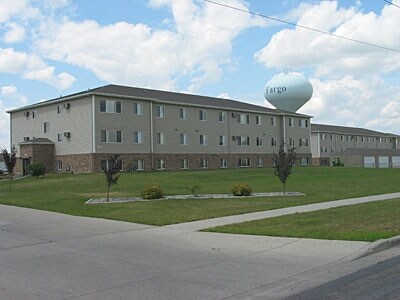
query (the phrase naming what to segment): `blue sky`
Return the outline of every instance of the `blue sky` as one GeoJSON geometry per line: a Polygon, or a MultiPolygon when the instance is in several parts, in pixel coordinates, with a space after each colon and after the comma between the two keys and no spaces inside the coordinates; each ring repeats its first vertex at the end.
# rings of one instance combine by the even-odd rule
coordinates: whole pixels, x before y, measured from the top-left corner
{"type": "Polygon", "coordinates": [[[393,6],[383,0],[347,1],[305,1],[213,0],[234,7],[393,49],[398,51],[389,51],[336,38],[223,7],[200,0],[123,0],[105,1],[71,0],[0,0],[0,147],[9,145],[9,118],[5,110],[111,83],[223,97],[264,105],[263,88],[268,80],[287,69],[295,73],[301,73],[310,80],[314,88],[314,96],[299,112],[314,116],[312,122],[361,127],[400,134],[400,33],[400,0],[393,0],[393,6]]]}

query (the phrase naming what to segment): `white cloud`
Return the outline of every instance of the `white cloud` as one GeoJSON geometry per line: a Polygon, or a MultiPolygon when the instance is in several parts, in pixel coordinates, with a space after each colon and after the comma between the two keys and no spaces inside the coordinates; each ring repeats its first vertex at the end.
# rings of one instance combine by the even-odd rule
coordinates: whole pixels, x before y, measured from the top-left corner
{"type": "MultiPolygon", "coordinates": [[[[400,53],[388,51],[354,42],[349,41],[297,27],[292,29],[286,29],[276,33],[266,46],[254,55],[256,60],[268,67],[274,67],[281,68],[289,66],[298,68],[303,67],[315,67],[317,76],[334,76],[344,73],[358,75],[367,73],[388,72],[400,69],[400,53]]],[[[355,7],[351,7],[346,9],[338,7],[338,1],[323,1],[319,4],[306,8],[302,7],[302,13],[297,23],[306,26],[333,33],[342,36],[392,48],[400,49],[400,36],[397,31],[400,26],[399,9],[391,5],[386,5],[379,15],[371,12],[364,14],[355,7]]]]}
{"type": "Polygon", "coordinates": [[[67,73],[63,73],[55,74],[55,68],[46,64],[41,58],[34,54],[29,54],[22,52],[18,52],[11,48],[0,48],[0,72],[2,72],[21,76],[26,79],[43,81],[60,89],[66,89],[70,87],[76,79],[73,76],[67,73]]]}
{"type": "Polygon", "coordinates": [[[25,28],[22,26],[18,24],[13,22],[14,23],[10,23],[6,26],[10,29],[5,33],[4,37],[4,41],[9,44],[19,42],[25,39],[25,28]]]}
{"type": "MultiPolygon", "coordinates": [[[[103,26],[92,20],[88,20],[80,22],[64,21],[52,24],[46,27],[36,45],[42,55],[48,58],[64,62],[91,70],[99,78],[105,81],[131,85],[152,86],[159,88],[177,89],[176,77],[188,76],[190,81],[189,91],[195,91],[205,83],[214,82],[221,78],[225,66],[231,64],[232,45],[233,41],[244,29],[261,24],[260,20],[247,14],[191,0],[154,0],[150,2],[155,7],[166,5],[170,8],[174,17],[174,22],[169,29],[153,29],[144,24],[133,24],[122,22],[103,26]]],[[[233,0],[229,2],[246,10],[242,1],[233,0]]]]}
{"type": "Polygon", "coordinates": [[[7,22],[11,19],[15,17],[22,19],[33,18],[37,16],[40,11],[36,8],[35,8],[30,5],[30,1],[26,0],[1,0],[0,5],[0,23],[7,22]]]}

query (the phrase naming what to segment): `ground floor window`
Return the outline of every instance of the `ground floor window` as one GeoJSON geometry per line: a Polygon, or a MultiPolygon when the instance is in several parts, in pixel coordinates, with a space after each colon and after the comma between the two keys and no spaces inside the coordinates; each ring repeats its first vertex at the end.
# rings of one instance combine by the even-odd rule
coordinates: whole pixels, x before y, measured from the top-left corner
{"type": "Polygon", "coordinates": [[[242,158],[238,159],[238,166],[241,167],[250,167],[251,165],[251,160],[248,158],[242,158]]]}
{"type": "Polygon", "coordinates": [[[300,160],[300,165],[308,165],[309,163],[309,158],[307,157],[301,157],[300,160]]]}
{"type": "Polygon", "coordinates": [[[223,158],[220,160],[220,167],[223,168],[227,168],[227,160],[223,158]]]}
{"type": "Polygon", "coordinates": [[[262,167],[264,164],[264,159],[260,157],[258,159],[258,164],[256,164],[260,167],[262,167]]]}
{"type": "Polygon", "coordinates": [[[202,159],[200,162],[200,167],[203,168],[208,168],[208,159],[202,159]]]}
{"type": "Polygon", "coordinates": [[[188,159],[182,159],[181,162],[181,169],[189,169],[189,163],[188,159]]]}
{"type": "Polygon", "coordinates": [[[156,161],[156,169],[159,170],[165,170],[166,168],[166,161],[164,159],[160,159],[156,161]]]}
{"type": "Polygon", "coordinates": [[[133,160],[131,164],[131,171],[143,171],[144,169],[144,160],[140,159],[136,159],[138,160],[133,160]]]}
{"type": "MultiPolygon", "coordinates": [[[[101,168],[103,171],[108,170],[111,165],[110,161],[108,160],[101,160],[101,168]]],[[[122,160],[117,160],[117,165],[119,169],[119,171],[123,171],[123,164],[122,160]]]]}
{"type": "Polygon", "coordinates": [[[61,171],[62,169],[63,171],[63,165],[61,160],[59,160],[55,163],[57,163],[57,170],[61,171]]]}

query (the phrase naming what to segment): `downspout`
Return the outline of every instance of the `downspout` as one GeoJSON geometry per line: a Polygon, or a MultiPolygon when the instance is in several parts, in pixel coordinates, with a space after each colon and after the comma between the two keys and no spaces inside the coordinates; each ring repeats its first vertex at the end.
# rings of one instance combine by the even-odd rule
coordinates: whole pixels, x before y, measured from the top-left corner
{"type": "Polygon", "coordinates": [[[151,163],[151,170],[154,170],[154,142],[153,138],[154,134],[154,126],[153,121],[154,123],[153,116],[153,101],[150,101],[150,145],[151,163]]]}
{"type": "Polygon", "coordinates": [[[286,119],[284,114],[283,117],[283,138],[284,152],[287,152],[286,137],[286,119]]]}
{"type": "Polygon", "coordinates": [[[231,142],[232,136],[231,138],[230,118],[232,113],[231,111],[227,111],[227,116],[226,116],[228,128],[228,134],[227,138],[228,142],[228,151],[229,163],[227,167],[230,168],[232,165],[231,148],[231,142]]]}
{"type": "Polygon", "coordinates": [[[92,144],[91,163],[91,172],[94,172],[94,156],[96,152],[96,141],[95,136],[96,130],[95,115],[96,111],[95,100],[95,95],[92,95],[92,144]]]}

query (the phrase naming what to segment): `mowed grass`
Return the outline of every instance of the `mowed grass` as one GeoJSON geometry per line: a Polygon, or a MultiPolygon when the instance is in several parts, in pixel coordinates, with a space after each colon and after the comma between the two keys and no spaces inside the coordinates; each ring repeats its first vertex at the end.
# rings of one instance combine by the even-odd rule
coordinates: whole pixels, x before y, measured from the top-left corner
{"type": "Polygon", "coordinates": [[[391,200],[382,201],[328,209],[314,212],[301,213],[255,221],[218,227],[205,230],[203,231],[230,233],[236,234],[259,235],[295,237],[321,239],[342,240],[366,241],[370,242],[395,236],[400,235],[400,198],[391,200]]]}
{"type": "MultiPolygon", "coordinates": [[[[10,193],[8,180],[0,181],[0,203],[33,208],[75,215],[104,218],[154,225],[164,225],[244,213],[319,202],[384,193],[398,192],[400,184],[400,169],[325,168],[321,167],[295,167],[287,183],[287,191],[305,192],[306,196],[294,197],[268,197],[228,199],[182,200],[164,200],[158,201],[87,205],[83,203],[91,198],[106,197],[105,174],[50,174],[40,178],[27,178],[14,181],[10,193]]],[[[163,189],[166,195],[189,194],[190,185],[197,185],[201,187],[200,193],[229,193],[233,183],[247,183],[252,187],[254,192],[273,192],[282,191],[282,186],[277,177],[273,175],[273,169],[237,169],[194,171],[125,173],[121,174],[118,184],[111,187],[111,197],[122,197],[139,196],[145,186],[157,184],[163,189]]]]}

